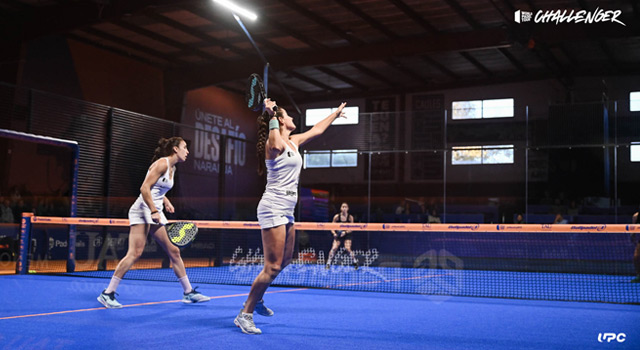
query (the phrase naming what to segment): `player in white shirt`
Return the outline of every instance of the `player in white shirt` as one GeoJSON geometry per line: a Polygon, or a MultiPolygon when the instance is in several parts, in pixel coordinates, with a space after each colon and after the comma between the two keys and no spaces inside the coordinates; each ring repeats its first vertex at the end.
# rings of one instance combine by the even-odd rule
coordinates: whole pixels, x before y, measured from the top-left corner
{"type": "Polygon", "coordinates": [[[291,135],[296,126],[284,108],[278,108],[275,102],[268,99],[265,102],[266,111],[258,119],[259,123],[257,149],[259,160],[259,175],[263,174],[266,166],[267,174],[267,186],[257,209],[258,220],[261,227],[265,263],[263,269],[253,282],[248,298],[234,322],[246,334],[262,334],[261,330],[256,328],[253,318],[254,309],[259,315],[272,316],[274,312],[264,305],[262,298],[269,285],[292,260],[295,240],[294,211],[298,196],[298,184],[302,161],[298,148],[323,133],[337,117],[344,117],[343,110],[347,102],[342,103],[335,111],[304,133],[291,135]]]}

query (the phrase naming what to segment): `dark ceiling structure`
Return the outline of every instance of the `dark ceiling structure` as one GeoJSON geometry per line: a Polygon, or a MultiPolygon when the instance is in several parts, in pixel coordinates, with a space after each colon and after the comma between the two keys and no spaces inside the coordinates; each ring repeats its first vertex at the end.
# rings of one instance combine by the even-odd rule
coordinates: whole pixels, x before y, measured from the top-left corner
{"type": "MultiPolygon", "coordinates": [[[[237,3],[258,14],[257,21],[242,20],[267,60],[281,85],[274,84],[270,76],[272,95],[284,97],[283,87],[297,104],[327,99],[374,96],[543,79],[556,79],[567,87],[579,76],[631,75],[640,73],[640,4],[636,0],[612,1],[471,0],[245,0],[237,3]],[[609,21],[604,23],[515,23],[513,14],[517,11],[566,10],[619,10],[621,24],[609,21]]],[[[242,93],[249,74],[262,72],[263,62],[231,12],[210,0],[173,1],[169,0],[2,0],[0,7],[3,45],[10,46],[44,36],[56,34],[147,63],[165,71],[165,84],[180,92],[211,85],[242,93]]]]}

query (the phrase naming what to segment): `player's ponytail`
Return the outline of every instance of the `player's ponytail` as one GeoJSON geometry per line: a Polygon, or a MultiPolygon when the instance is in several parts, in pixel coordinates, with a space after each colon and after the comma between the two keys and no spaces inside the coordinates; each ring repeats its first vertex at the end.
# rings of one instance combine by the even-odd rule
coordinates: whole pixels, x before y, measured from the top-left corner
{"type": "Polygon", "coordinates": [[[260,176],[264,175],[265,169],[265,151],[266,143],[268,135],[268,124],[267,119],[269,115],[267,111],[265,111],[257,117],[258,131],[258,136],[257,140],[256,149],[258,161],[258,167],[257,171],[260,176]]]}
{"type": "MultiPolygon", "coordinates": [[[[266,110],[257,118],[258,130],[258,135],[256,147],[258,162],[258,175],[262,176],[265,172],[265,151],[266,143],[268,138],[269,130],[269,126],[268,124],[272,116],[270,116],[266,110]]],[[[275,118],[283,117],[283,108],[277,108],[275,114],[275,118]]]]}
{"type": "Polygon", "coordinates": [[[152,163],[161,158],[164,157],[170,156],[175,153],[174,147],[179,147],[180,143],[184,141],[181,137],[177,137],[165,138],[160,138],[159,140],[152,159],[152,163]]]}

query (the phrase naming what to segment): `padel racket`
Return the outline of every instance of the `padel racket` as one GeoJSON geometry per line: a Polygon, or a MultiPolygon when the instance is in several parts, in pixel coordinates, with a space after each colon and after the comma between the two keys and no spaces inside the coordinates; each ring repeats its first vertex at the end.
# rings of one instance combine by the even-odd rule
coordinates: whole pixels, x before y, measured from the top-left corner
{"type": "Polygon", "coordinates": [[[196,236],[198,231],[196,224],[191,222],[175,222],[168,226],[166,230],[170,241],[176,246],[181,247],[185,247],[192,243],[196,236]]]}
{"type": "Polygon", "coordinates": [[[266,98],[266,94],[264,86],[262,80],[258,74],[252,73],[248,79],[245,98],[248,108],[254,111],[257,111],[261,109],[263,105],[263,102],[266,98]]]}

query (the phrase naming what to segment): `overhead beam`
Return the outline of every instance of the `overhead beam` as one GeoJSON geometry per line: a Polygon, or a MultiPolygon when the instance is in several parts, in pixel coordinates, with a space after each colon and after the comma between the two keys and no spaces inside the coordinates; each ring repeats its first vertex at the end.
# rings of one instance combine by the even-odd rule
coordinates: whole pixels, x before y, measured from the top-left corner
{"type": "Polygon", "coordinates": [[[138,44],[120,37],[107,33],[101,31],[93,28],[85,28],[83,31],[89,34],[103,39],[129,48],[146,54],[160,58],[168,62],[175,63],[178,59],[178,57],[164,53],[148,47],[142,46],[138,44]]]}
{"type": "MultiPolygon", "coordinates": [[[[552,79],[556,79],[555,75],[551,73],[530,73],[522,75],[505,77],[495,75],[489,78],[485,77],[475,79],[464,79],[451,82],[408,87],[394,88],[372,89],[363,94],[362,91],[345,92],[341,91],[339,95],[341,99],[362,98],[376,96],[405,94],[416,93],[425,93],[433,91],[437,92],[464,87],[483,86],[502,84],[519,83],[552,79]]],[[[580,69],[572,72],[574,76],[587,77],[600,77],[604,74],[616,76],[626,76],[640,74],[640,66],[633,64],[625,64],[616,72],[612,74],[605,68],[596,70],[592,69],[580,69]]],[[[325,93],[307,93],[302,96],[296,96],[296,100],[302,104],[316,101],[320,98],[325,98],[325,93]]]]}
{"type": "Polygon", "coordinates": [[[362,41],[346,33],[343,29],[338,27],[301,5],[292,0],[280,0],[280,2],[305,17],[324,27],[336,35],[344,39],[353,44],[362,44],[362,41]]]}
{"type": "MultiPolygon", "coordinates": [[[[509,47],[510,43],[508,33],[500,27],[466,32],[450,33],[412,38],[401,39],[359,46],[314,50],[299,53],[295,55],[285,54],[274,56],[269,59],[271,65],[276,70],[293,69],[299,67],[303,67],[365,61],[386,60],[397,57],[428,54],[437,52],[460,51],[468,51],[492,48],[509,47]]],[[[248,76],[255,71],[255,66],[260,64],[259,59],[254,58],[229,61],[223,65],[186,65],[182,67],[167,71],[168,76],[180,77],[193,82],[186,88],[189,89],[211,85],[248,76]]]]}
{"type": "MultiPolygon", "coordinates": [[[[66,33],[78,29],[82,29],[106,20],[118,19],[125,15],[133,15],[150,6],[159,6],[185,3],[185,1],[175,0],[140,0],[136,1],[126,0],[111,0],[108,4],[101,7],[94,1],[77,1],[50,6],[34,7],[29,11],[21,13],[19,18],[3,25],[0,31],[0,40],[6,39],[7,36],[16,37],[16,33],[20,32],[20,40],[27,41],[47,35],[66,33]]],[[[188,0],[187,2],[192,2],[197,0],[188,0]]]]}
{"type": "MultiPolygon", "coordinates": [[[[146,57],[141,56],[128,51],[123,50],[110,46],[101,44],[96,41],[88,39],[72,33],[67,33],[65,36],[70,39],[80,42],[86,45],[88,45],[107,51],[111,52],[120,56],[127,57],[131,58],[135,60],[158,68],[163,69],[169,64],[169,62],[162,64],[151,60],[146,57]]],[[[164,59],[157,58],[160,61],[164,61],[164,59]]]]}
{"type": "Polygon", "coordinates": [[[493,76],[493,73],[482,64],[474,57],[472,56],[467,52],[459,52],[462,56],[479,70],[489,77],[493,76]]]}
{"type": "Polygon", "coordinates": [[[360,63],[352,63],[351,65],[355,68],[376,79],[392,87],[397,87],[398,85],[392,81],[388,79],[376,71],[373,70],[365,66],[360,63]]]}
{"type": "Polygon", "coordinates": [[[182,43],[167,37],[159,34],[155,32],[130,23],[123,20],[113,20],[112,23],[121,27],[128,30],[147,37],[160,42],[166,45],[178,48],[185,52],[188,52],[195,55],[208,60],[217,60],[217,57],[203,51],[196,49],[192,46],[182,43]]]}
{"type": "Polygon", "coordinates": [[[436,68],[450,77],[454,79],[460,79],[460,77],[452,71],[442,64],[438,62],[434,59],[428,56],[424,55],[420,56],[423,60],[436,68]]]}
{"type": "Polygon", "coordinates": [[[338,79],[354,87],[364,90],[368,90],[369,88],[368,86],[348,77],[344,75],[334,71],[326,67],[320,66],[315,68],[327,75],[328,75],[338,79]]]}
{"type": "Polygon", "coordinates": [[[207,43],[221,47],[226,47],[232,52],[240,56],[245,57],[249,55],[243,50],[239,49],[235,47],[229,43],[211,36],[198,30],[171,19],[161,14],[159,14],[153,11],[145,11],[145,16],[156,21],[164,24],[174,29],[181,31],[199,39],[206,43],[207,43]]]}
{"type": "Polygon", "coordinates": [[[367,14],[358,7],[347,0],[334,0],[344,7],[362,19],[368,24],[372,27],[376,29],[390,38],[396,38],[399,36],[392,31],[386,26],[382,24],[367,14]]]}
{"type": "Polygon", "coordinates": [[[410,7],[401,0],[390,0],[394,5],[402,11],[410,18],[420,25],[430,34],[435,34],[439,31],[430,23],[417,13],[410,7]]]}
{"type": "Polygon", "coordinates": [[[475,20],[462,6],[455,0],[443,0],[460,16],[473,28],[480,28],[482,27],[480,23],[475,20]]]}
{"type": "Polygon", "coordinates": [[[396,60],[391,59],[386,61],[387,64],[394,69],[395,69],[401,72],[412,79],[422,84],[428,84],[430,81],[422,76],[421,75],[421,74],[405,66],[400,62],[396,60]]]}
{"type": "Polygon", "coordinates": [[[315,86],[325,91],[330,91],[335,89],[331,87],[314,79],[310,78],[305,75],[296,72],[292,70],[287,70],[289,71],[283,71],[283,73],[285,73],[290,76],[315,86]]]}
{"type": "Polygon", "coordinates": [[[523,73],[527,73],[527,69],[516,59],[514,55],[510,53],[508,49],[504,48],[499,48],[498,51],[501,54],[510,61],[512,65],[518,69],[519,71],[523,73]]]}

